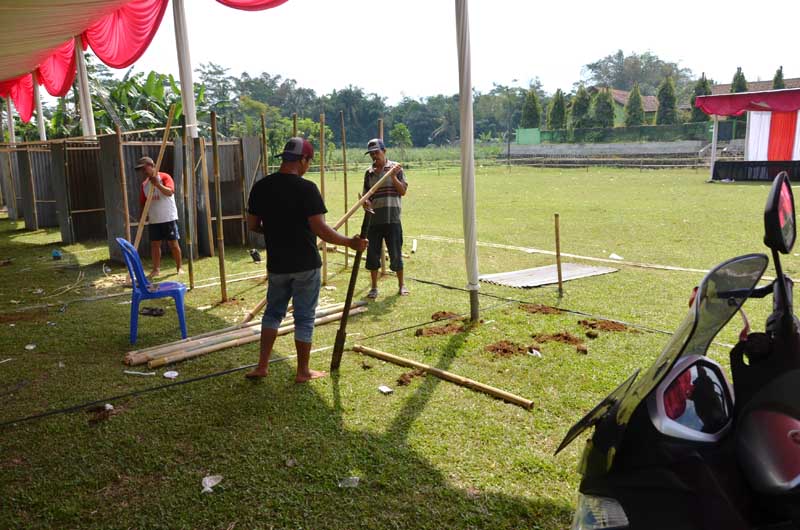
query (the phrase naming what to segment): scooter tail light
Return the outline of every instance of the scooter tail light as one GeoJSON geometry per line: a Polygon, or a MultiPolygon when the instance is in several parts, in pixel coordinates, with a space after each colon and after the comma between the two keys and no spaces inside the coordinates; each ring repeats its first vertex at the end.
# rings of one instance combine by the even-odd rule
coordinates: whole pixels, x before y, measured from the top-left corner
{"type": "Polygon", "coordinates": [[[602,497],[580,494],[578,500],[577,506],[571,529],[572,530],[621,530],[629,528],[629,521],[621,505],[614,499],[606,497],[602,497]]]}

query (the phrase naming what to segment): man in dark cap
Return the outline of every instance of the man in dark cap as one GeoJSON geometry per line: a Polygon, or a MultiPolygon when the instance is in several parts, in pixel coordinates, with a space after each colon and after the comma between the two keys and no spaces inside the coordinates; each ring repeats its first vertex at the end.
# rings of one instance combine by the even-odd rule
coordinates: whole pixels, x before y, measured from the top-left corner
{"type": "Polygon", "coordinates": [[[178,274],[182,274],[181,261],[181,250],[178,242],[180,238],[177,221],[178,215],[174,194],[175,187],[174,182],[169,174],[162,172],[156,172],[152,158],[143,155],[138,161],[135,169],[144,175],[145,179],[142,183],[140,190],[140,207],[144,207],[150,188],[153,187],[151,203],[148,212],[148,233],[150,241],[152,268],[151,277],[160,275],[161,249],[162,240],[166,240],[172,255],[175,261],[178,274]]]}
{"type": "Polygon", "coordinates": [[[286,314],[288,303],[292,299],[295,330],[295,344],[297,352],[297,371],[295,381],[299,383],[325,376],[326,372],[311,370],[309,364],[316,308],[319,296],[321,259],[316,244],[316,236],[326,242],[362,251],[366,248],[368,241],[357,236],[352,238],[346,237],[333,230],[323,219],[327,211],[317,186],[312,182],[302,178],[309,168],[314,154],[313,146],[306,139],[296,137],[289,139],[281,155],[282,162],[278,172],[268,175],[253,186],[249,196],[247,222],[250,230],[264,234],[267,252],[268,287],[266,308],[262,320],[259,365],[245,376],[252,379],[264,378],[268,373],[269,360],[280,323],[286,314]]]}
{"type": "MultiPolygon", "coordinates": [[[[365,203],[363,207],[374,210],[368,233],[369,245],[366,258],[366,267],[371,273],[371,288],[366,297],[373,299],[378,297],[378,271],[381,257],[382,241],[385,241],[390,259],[390,269],[395,272],[398,282],[398,293],[402,296],[408,295],[409,291],[404,283],[403,264],[401,250],[403,242],[401,219],[401,199],[406,193],[408,186],[402,168],[386,182],[365,203]]],[[[376,182],[397,163],[387,159],[385,145],[382,139],[374,138],[368,142],[366,154],[370,155],[373,162],[371,167],[365,171],[363,189],[365,194],[376,182]]]]}

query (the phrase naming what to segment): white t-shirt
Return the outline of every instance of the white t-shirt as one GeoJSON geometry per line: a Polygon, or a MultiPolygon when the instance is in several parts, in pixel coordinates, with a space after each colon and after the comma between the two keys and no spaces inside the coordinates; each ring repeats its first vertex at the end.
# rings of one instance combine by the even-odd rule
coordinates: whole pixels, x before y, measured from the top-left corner
{"type": "MultiPolygon", "coordinates": [[[[165,196],[156,186],[153,190],[153,196],[148,214],[149,224],[155,224],[173,221],[178,219],[178,215],[177,208],[174,196],[174,180],[167,174],[159,171],[158,175],[163,186],[173,190],[173,194],[169,196],[165,196]]],[[[145,200],[151,185],[148,178],[142,184],[141,190],[145,200]]]]}

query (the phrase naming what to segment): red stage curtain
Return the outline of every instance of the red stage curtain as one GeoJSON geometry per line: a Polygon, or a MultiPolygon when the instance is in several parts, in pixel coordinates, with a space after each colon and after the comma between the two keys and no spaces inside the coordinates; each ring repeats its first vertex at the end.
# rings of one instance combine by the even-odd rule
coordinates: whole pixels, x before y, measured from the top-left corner
{"type": "Polygon", "coordinates": [[[31,119],[34,105],[33,98],[33,82],[31,74],[25,74],[20,77],[5,81],[0,82],[0,97],[6,97],[10,96],[19,115],[23,122],[27,123],[31,119]]]}
{"type": "Polygon", "coordinates": [[[797,121],[797,112],[773,112],[771,116],[770,131],[768,151],[768,160],[787,161],[792,160],[792,155],[794,146],[797,121]]]}
{"type": "Polygon", "coordinates": [[[101,19],[88,28],[83,34],[84,38],[100,60],[110,67],[119,69],[128,67],[142,55],[149,45],[159,26],[169,0],[134,0],[101,19]]]}
{"type": "Polygon", "coordinates": [[[53,54],[42,62],[37,69],[37,77],[40,82],[52,96],[60,97],[65,95],[69,90],[75,77],[76,69],[74,47],[74,39],[71,38],[55,50],[53,54]]]}
{"type": "Polygon", "coordinates": [[[284,3],[289,0],[216,0],[220,3],[228,7],[242,10],[255,11],[268,9],[276,7],[284,3]]]}

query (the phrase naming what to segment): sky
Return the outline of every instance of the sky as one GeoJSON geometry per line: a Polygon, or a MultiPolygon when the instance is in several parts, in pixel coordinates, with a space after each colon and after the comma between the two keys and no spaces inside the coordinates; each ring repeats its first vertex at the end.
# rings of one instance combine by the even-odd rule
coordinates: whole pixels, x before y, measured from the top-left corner
{"type": "MultiPolygon", "coordinates": [[[[533,0],[469,0],[473,84],[480,93],[490,91],[495,83],[525,87],[538,76],[546,92],[569,91],[581,79],[583,66],[623,49],[624,54],[649,52],[692,70],[696,77],[702,72],[718,83],[730,83],[738,65],[749,81],[770,80],[782,64],[785,78],[800,77],[800,65],[797,59],[800,42],[792,28],[773,24],[761,16],[779,13],[781,21],[800,19],[800,1],[770,1],[768,13],[758,13],[751,2],[679,0],[656,2],[621,0],[614,2],[541,2],[533,0]],[[756,28],[748,23],[756,18],[756,28]]],[[[230,69],[229,74],[238,76],[244,71],[255,77],[263,72],[296,80],[299,86],[313,89],[320,95],[352,85],[384,97],[391,106],[405,97],[415,98],[459,92],[454,0],[291,0],[274,9],[258,12],[237,11],[212,0],[184,0],[193,68],[210,61],[230,69]]],[[[178,74],[171,3],[151,46],[135,65],[135,70],[178,74]]]]}

